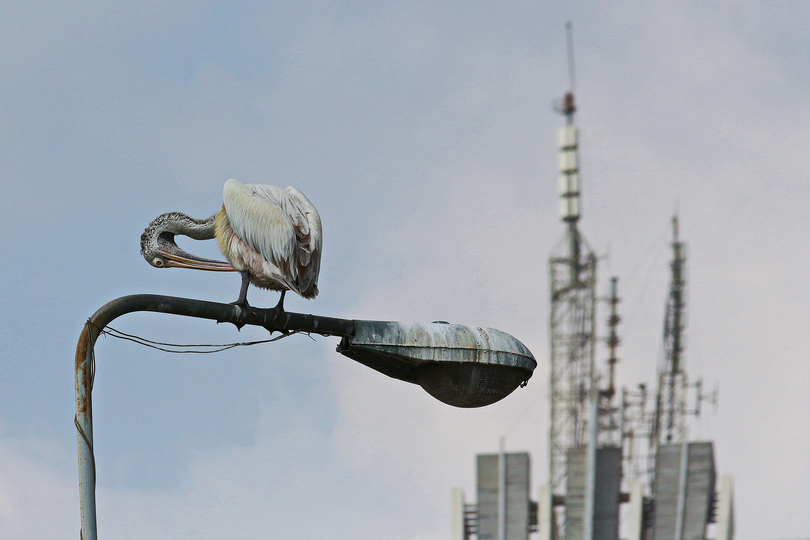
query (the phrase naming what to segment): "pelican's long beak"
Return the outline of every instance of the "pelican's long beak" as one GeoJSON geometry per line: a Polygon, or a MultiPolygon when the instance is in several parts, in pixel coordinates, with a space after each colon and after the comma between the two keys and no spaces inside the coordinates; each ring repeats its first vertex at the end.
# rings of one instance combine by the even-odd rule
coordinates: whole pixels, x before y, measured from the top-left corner
{"type": "Polygon", "coordinates": [[[192,259],[161,250],[158,253],[167,260],[166,267],[173,267],[212,271],[237,271],[234,267],[228,263],[219,261],[208,260],[192,259]]]}

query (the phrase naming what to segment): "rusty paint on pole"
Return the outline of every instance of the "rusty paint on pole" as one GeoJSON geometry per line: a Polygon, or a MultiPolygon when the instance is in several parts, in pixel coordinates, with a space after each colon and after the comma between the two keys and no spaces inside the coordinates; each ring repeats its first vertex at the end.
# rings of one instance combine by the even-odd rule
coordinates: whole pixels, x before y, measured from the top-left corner
{"type": "Polygon", "coordinates": [[[95,468],[92,444],[93,437],[92,430],[92,404],[91,400],[92,380],[92,345],[97,337],[98,331],[93,335],[95,328],[89,320],[83,328],[77,347],[76,356],[75,384],[76,398],[76,411],[75,422],[77,429],[79,480],[81,523],[81,540],[97,540],[96,523],[95,494],[95,468]]]}

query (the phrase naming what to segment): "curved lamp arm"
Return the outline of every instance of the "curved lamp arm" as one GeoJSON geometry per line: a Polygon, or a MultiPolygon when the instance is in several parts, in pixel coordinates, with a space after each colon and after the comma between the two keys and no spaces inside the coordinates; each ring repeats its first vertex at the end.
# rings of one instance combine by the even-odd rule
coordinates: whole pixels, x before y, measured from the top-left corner
{"type": "Polygon", "coordinates": [[[270,331],[300,331],[351,338],[354,332],[353,321],[267,309],[253,308],[246,310],[240,306],[167,296],[143,294],[122,297],[108,303],[99,309],[85,324],[78,342],[75,359],[76,425],[77,433],[82,540],[97,540],[95,493],[95,467],[93,451],[92,408],[93,357],[94,345],[102,331],[110,322],[127,313],[142,311],[158,312],[232,323],[239,327],[246,325],[260,326],[270,331]]]}

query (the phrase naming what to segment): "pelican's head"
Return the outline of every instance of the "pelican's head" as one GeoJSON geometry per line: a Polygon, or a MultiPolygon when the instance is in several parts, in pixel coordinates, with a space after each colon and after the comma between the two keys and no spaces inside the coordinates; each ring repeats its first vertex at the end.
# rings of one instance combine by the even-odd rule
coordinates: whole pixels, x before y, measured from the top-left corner
{"type": "Polygon", "coordinates": [[[197,220],[179,212],[164,213],[152,221],[142,234],[140,243],[141,247],[141,254],[148,263],[157,268],[169,268],[173,267],[217,271],[236,271],[229,263],[198,257],[182,250],[175,242],[175,234],[182,234],[198,240],[210,239],[214,238],[214,216],[206,220],[197,220]]]}

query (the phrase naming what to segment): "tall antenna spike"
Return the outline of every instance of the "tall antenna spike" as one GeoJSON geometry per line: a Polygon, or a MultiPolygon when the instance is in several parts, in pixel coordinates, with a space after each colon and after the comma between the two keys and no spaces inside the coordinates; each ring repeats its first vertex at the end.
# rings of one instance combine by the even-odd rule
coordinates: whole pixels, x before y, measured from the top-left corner
{"type": "Polygon", "coordinates": [[[575,92],[575,66],[574,59],[573,36],[572,22],[568,21],[566,24],[567,52],[568,59],[569,81],[569,92],[574,95],[575,92]]]}
{"type": "Polygon", "coordinates": [[[575,78],[574,51],[573,46],[573,37],[572,24],[569,20],[566,24],[566,36],[569,80],[569,89],[565,94],[561,101],[555,101],[553,108],[557,112],[564,115],[568,125],[574,125],[574,114],[576,110],[574,98],[575,87],[576,83],[575,78]]]}
{"type": "Polygon", "coordinates": [[[675,214],[672,219],[673,233],[673,243],[676,244],[679,242],[679,229],[678,216],[679,215],[675,214]]]}

